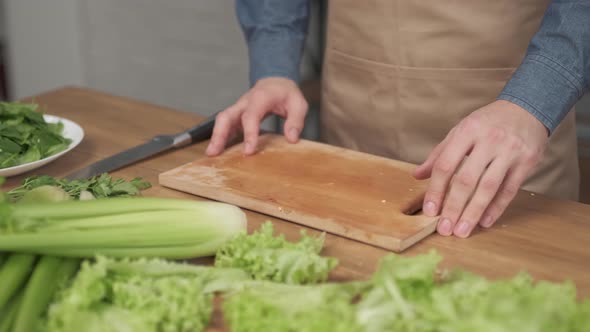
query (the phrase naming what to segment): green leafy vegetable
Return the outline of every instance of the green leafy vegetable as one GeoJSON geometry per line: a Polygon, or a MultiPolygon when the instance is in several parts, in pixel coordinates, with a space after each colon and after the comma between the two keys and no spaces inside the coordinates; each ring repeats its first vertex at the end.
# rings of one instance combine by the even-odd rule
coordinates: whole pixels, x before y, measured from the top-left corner
{"type": "Polygon", "coordinates": [[[560,284],[541,281],[534,283],[529,275],[522,273],[510,279],[491,281],[461,270],[439,275],[436,270],[441,257],[434,252],[428,254],[409,257],[390,254],[381,259],[378,269],[369,282],[354,284],[287,285],[268,282],[246,283],[228,294],[223,307],[225,319],[233,332],[264,331],[348,331],[371,332],[375,331],[410,332],[466,332],[470,331],[487,332],[514,331],[548,332],[553,331],[573,332],[590,331],[590,300],[578,305],[573,285],[569,282],[560,284]]]}
{"type": "MultiPolygon", "coordinates": [[[[47,256],[41,256],[31,276],[23,275],[23,271],[32,269],[28,261],[34,261],[37,257],[26,255],[27,261],[15,259],[24,255],[0,254],[0,258],[13,257],[13,261],[4,272],[0,271],[0,280],[6,287],[0,290],[0,297],[9,296],[9,292],[18,292],[18,306],[16,300],[17,296],[13,295],[10,303],[0,309],[0,331],[25,332],[37,331],[38,325],[48,306],[55,294],[77,270],[80,260],[47,256]]],[[[60,180],[47,176],[30,178],[25,180],[22,186],[11,192],[11,201],[32,208],[36,207],[40,203],[52,203],[71,200],[82,199],[84,194],[90,195],[94,199],[94,195],[87,190],[100,187],[97,191],[101,199],[111,196],[137,196],[141,190],[149,187],[149,183],[136,179],[128,182],[122,179],[113,180],[109,175],[105,174],[99,177],[86,180],[72,181],[60,180]]],[[[11,208],[4,195],[0,191],[0,224],[9,222],[11,208]]],[[[16,224],[22,229],[34,228],[35,221],[22,220],[16,224]]],[[[4,180],[0,177],[0,185],[4,180]]],[[[4,265],[0,263],[0,268],[4,265]]]]}
{"type": "Polygon", "coordinates": [[[116,179],[112,178],[108,173],[104,174],[87,179],[74,180],[60,179],[49,176],[35,176],[26,178],[20,186],[8,192],[7,195],[11,201],[17,201],[30,191],[40,187],[49,186],[57,187],[62,189],[70,196],[74,199],[82,199],[122,197],[138,196],[142,190],[150,188],[151,184],[140,178],[135,178],[129,181],[120,178],[116,179]]]}
{"type": "Polygon", "coordinates": [[[360,327],[355,320],[355,309],[352,303],[354,298],[366,284],[362,283],[330,283],[315,285],[290,285],[264,281],[247,283],[227,295],[223,307],[224,318],[230,327],[232,332],[251,332],[262,331],[285,332],[297,332],[334,331],[349,332],[360,331],[360,327]]]}
{"type": "Polygon", "coordinates": [[[116,260],[99,257],[94,263],[84,262],[71,287],[65,290],[54,304],[50,307],[46,329],[53,332],[104,331],[138,331],[195,332],[202,331],[208,324],[213,308],[212,300],[214,291],[220,290],[219,285],[224,284],[226,288],[233,283],[249,279],[247,274],[238,269],[216,269],[151,259],[129,260],[116,260]]]}
{"type": "Polygon", "coordinates": [[[490,281],[458,269],[435,282],[436,265],[441,258],[433,252],[429,254],[412,257],[404,257],[391,254],[382,259],[379,269],[372,279],[373,287],[363,294],[356,311],[357,321],[366,332],[383,331],[465,332],[470,331],[492,332],[501,331],[568,331],[567,326],[576,320],[578,310],[574,288],[571,283],[556,284],[545,282],[533,283],[531,277],[522,273],[509,280],[490,281]]]}
{"type": "Polygon", "coordinates": [[[572,318],[569,325],[569,332],[584,332],[590,330],[590,298],[584,302],[580,304],[577,311],[572,318]]]}
{"type": "Polygon", "coordinates": [[[34,104],[27,104],[16,102],[0,102],[0,168],[6,168],[42,159],[60,152],[68,148],[72,141],[62,135],[63,129],[63,123],[47,123],[44,119],[41,113],[37,112],[38,105],[34,104]]]}
{"type": "Polygon", "coordinates": [[[255,280],[269,280],[294,284],[314,283],[326,280],[330,271],[337,265],[337,259],[329,257],[323,257],[319,255],[324,243],[324,235],[315,238],[308,236],[302,230],[302,237],[299,243],[293,243],[286,240],[283,235],[273,236],[273,223],[265,222],[259,230],[250,235],[243,232],[222,246],[216,254],[215,266],[241,268],[249,272],[255,280]]]}

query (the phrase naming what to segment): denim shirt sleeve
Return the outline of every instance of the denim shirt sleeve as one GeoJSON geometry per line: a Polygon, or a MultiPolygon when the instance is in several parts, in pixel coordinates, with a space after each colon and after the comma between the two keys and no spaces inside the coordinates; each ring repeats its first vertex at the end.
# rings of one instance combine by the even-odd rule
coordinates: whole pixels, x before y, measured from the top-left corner
{"type": "Polygon", "coordinates": [[[522,63],[497,98],[510,101],[526,109],[544,124],[548,129],[552,133],[574,105],[590,87],[590,0],[554,0],[548,7],[539,30],[532,39],[522,63]]]}
{"type": "Polygon", "coordinates": [[[276,76],[285,77],[299,83],[299,70],[303,48],[306,36],[309,17],[309,0],[236,0],[236,13],[247,42],[249,54],[250,74],[250,81],[252,85],[262,78],[276,76]]]}

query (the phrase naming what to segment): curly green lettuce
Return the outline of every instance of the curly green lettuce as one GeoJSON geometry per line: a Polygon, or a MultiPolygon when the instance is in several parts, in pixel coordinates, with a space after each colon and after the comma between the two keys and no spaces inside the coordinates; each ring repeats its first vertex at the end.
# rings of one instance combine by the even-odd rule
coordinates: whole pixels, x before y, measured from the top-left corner
{"type": "Polygon", "coordinates": [[[266,222],[256,231],[249,235],[242,233],[226,243],[216,254],[215,267],[229,267],[245,269],[255,280],[267,280],[292,284],[301,284],[322,282],[327,280],[330,271],[335,268],[338,262],[334,257],[323,257],[319,255],[324,243],[324,234],[318,237],[313,237],[306,235],[305,231],[301,231],[301,240],[296,243],[287,241],[283,235],[273,236],[274,229],[271,222],[266,222]]]}
{"type": "Polygon", "coordinates": [[[434,277],[437,266],[441,259],[436,253],[430,252],[429,254],[406,257],[393,254],[389,254],[380,260],[378,269],[373,276],[371,282],[371,288],[363,294],[361,299],[356,308],[356,318],[359,325],[363,326],[363,330],[368,332],[387,331],[415,331],[411,328],[421,327],[417,316],[416,307],[417,303],[427,302],[434,285],[434,277]],[[415,323],[419,324],[413,327],[415,323]]]}
{"type": "Polygon", "coordinates": [[[364,332],[385,331],[460,332],[476,331],[483,332],[518,331],[544,332],[557,331],[590,331],[590,320],[582,312],[588,313],[587,304],[577,305],[575,287],[571,282],[553,283],[542,281],[535,283],[527,273],[521,273],[510,279],[491,281],[485,278],[460,270],[453,271],[439,280],[435,278],[436,267],[441,257],[432,251],[430,254],[411,257],[404,257],[391,254],[383,258],[379,268],[373,277],[371,288],[363,294],[356,310],[357,321],[364,332]]]}
{"type": "Polygon", "coordinates": [[[349,332],[360,331],[360,327],[355,320],[355,310],[352,303],[354,298],[365,285],[364,283],[345,283],[339,284],[333,283],[314,285],[292,285],[261,281],[243,285],[241,289],[227,295],[223,307],[224,319],[232,332],[254,332],[262,331],[285,332],[299,332],[332,331],[349,332]]]}
{"type": "Polygon", "coordinates": [[[46,330],[53,332],[76,332],[80,331],[113,332],[139,331],[146,332],[185,332],[202,331],[208,326],[213,308],[212,303],[214,292],[229,288],[234,284],[248,279],[247,273],[236,269],[222,269],[169,262],[155,259],[124,259],[120,260],[98,257],[95,262],[85,261],[70,287],[66,288],[49,308],[46,330]]]}

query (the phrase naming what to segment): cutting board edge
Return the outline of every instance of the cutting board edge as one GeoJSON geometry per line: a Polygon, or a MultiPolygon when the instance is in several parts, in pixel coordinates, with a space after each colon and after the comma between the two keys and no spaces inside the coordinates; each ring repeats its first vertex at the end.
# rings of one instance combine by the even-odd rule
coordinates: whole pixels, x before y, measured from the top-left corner
{"type": "Polygon", "coordinates": [[[205,186],[192,185],[190,189],[178,189],[183,187],[181,182],[173,177],[168,177],[167,171],[159,175],[158,180],[160,185],[164,187],[185,192],[201,197],[231,204],[238,206],[242,208],[291,222],[295,224],[302,225],[318,230],[371,245],[380,248],[397,252],[401,252],[429,235],[434,231],[436,224],[434,220],[423,230],[410,236],[403,238],[396,238],[385,235],[377,234],[368,234],[364,231],[354,227],[346,228],[331,219],[321,218],[300,213],[294,212],[284,212],[273,204],[269,203],[262,203],[256,199],[237,195],[229,191],[221,192],[205,186]],[[318,220],[323,224],[322,229],[317,228],[318,220]]]}
{"type": "Polygon", "coordinates": [[[437,223],[438,223],[437,219],[433,217],[431,221],[428,226],[421,231],[405,239],[401,240],[400,252],[405,250],[432,234],[436,231],[437,223]]]}

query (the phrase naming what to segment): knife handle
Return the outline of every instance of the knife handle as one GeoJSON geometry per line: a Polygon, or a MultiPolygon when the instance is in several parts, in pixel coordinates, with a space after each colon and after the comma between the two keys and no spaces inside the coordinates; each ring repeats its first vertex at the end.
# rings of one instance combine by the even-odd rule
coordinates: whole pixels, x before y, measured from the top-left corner
{"type": "Polygon", "coordinates": [[[191,143],[199,142],[205,140],[210,139],[212,135],[216,117],[219,111],[211,115],[198,125],[187,130],[185,133],[189,134],[191,138],[191,143]]]}

